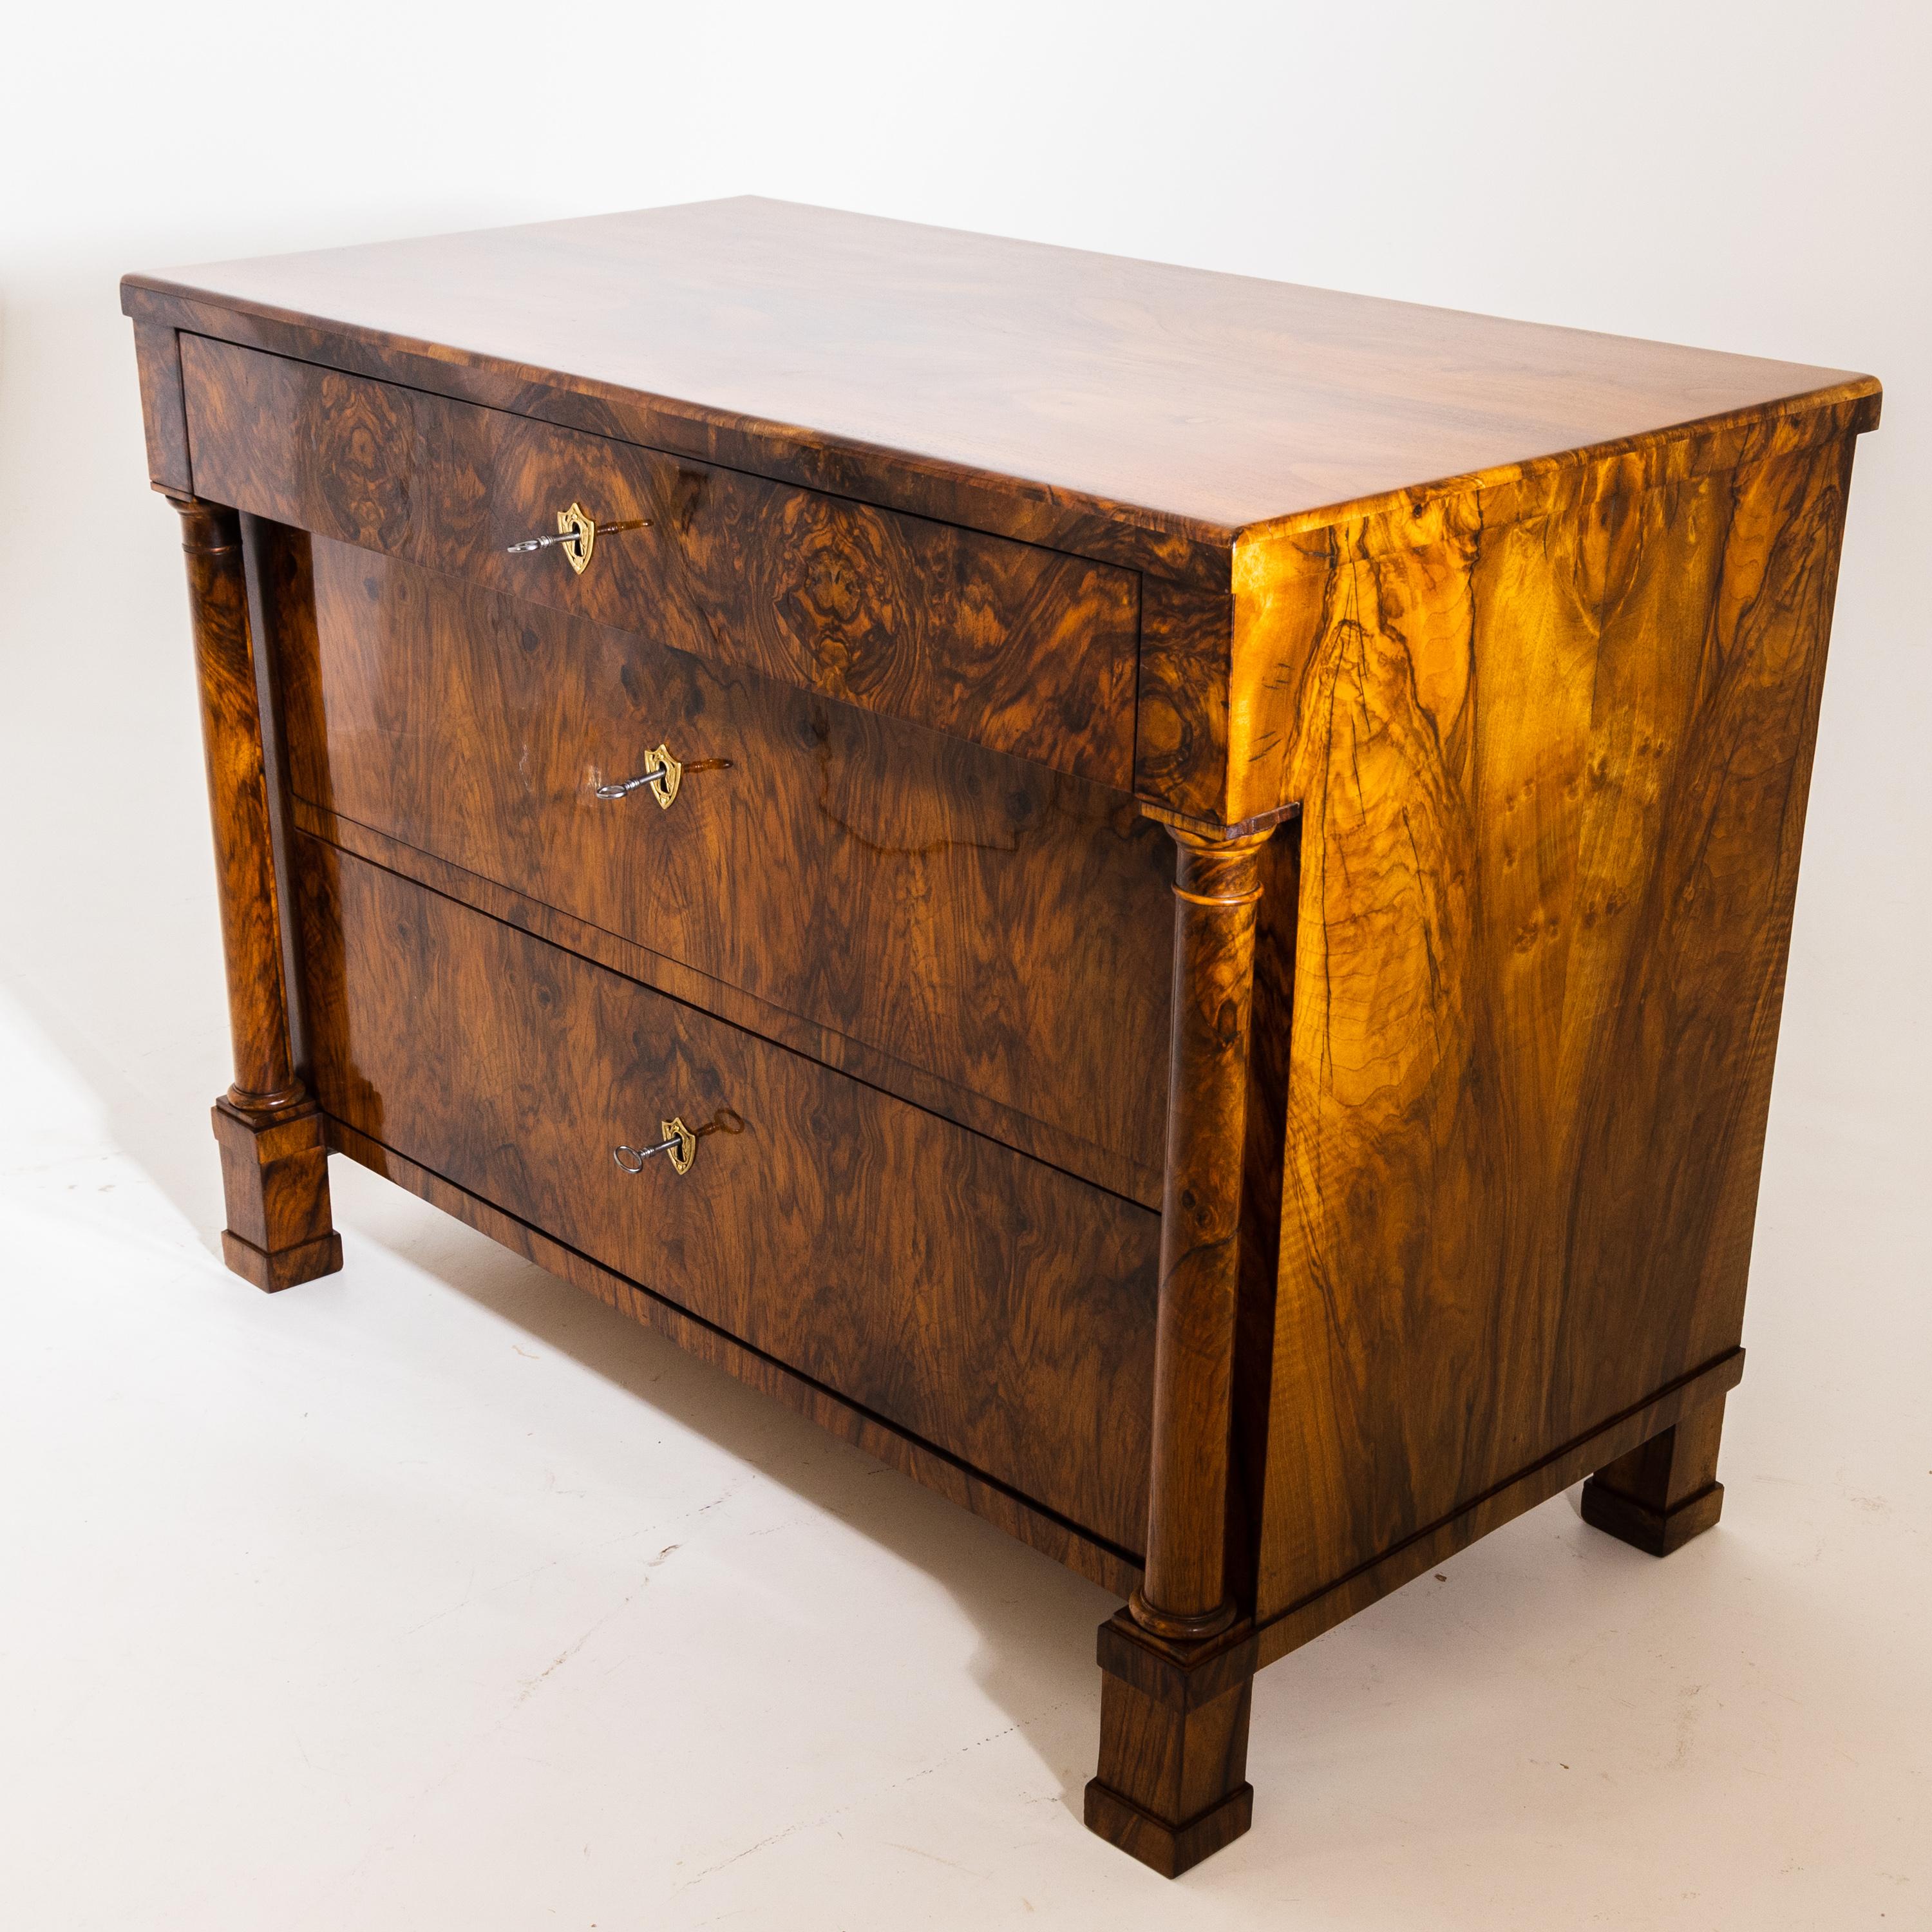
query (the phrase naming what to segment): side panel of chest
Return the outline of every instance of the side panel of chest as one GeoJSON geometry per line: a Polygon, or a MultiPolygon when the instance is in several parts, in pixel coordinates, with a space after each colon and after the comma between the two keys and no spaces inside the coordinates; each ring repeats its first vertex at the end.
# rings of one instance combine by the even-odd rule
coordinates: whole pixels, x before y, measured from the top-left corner
{"type": "Polygon", "coordinates": [[[1282,642],[1305,667],[1286,760],[1304,812],[1261,1613],[1278,1616],[1406,1544],[1735,1348],[1738,1342],[1806,796],[1852,448],[1849,438],[1491,529],[1475,515],[1420,550],[1340,563],[1324,594],[1304,600],[1315,628],[1282,642]]]}

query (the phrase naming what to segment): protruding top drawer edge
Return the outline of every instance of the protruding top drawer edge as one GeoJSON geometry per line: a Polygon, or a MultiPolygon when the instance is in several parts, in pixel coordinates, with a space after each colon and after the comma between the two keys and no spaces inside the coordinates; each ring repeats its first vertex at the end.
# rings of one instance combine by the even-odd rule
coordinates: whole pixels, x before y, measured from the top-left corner
{"type": "Polygon", "coordinates": [[[927,726],[1124,791],[1131,787],[1140,586],[1137,574],[1092,560],[772,482],[767,478],[196,335],[179,338],[185,420],[196,493],[244,510],[475,580],[504,592],[927,726]],[[596,530],[566,541],[574,517],[596,530]]]}

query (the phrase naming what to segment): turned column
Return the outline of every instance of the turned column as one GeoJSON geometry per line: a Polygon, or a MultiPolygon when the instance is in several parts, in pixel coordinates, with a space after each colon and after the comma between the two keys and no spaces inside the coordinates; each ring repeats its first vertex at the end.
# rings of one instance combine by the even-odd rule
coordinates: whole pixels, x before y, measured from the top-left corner
{"type": "Polygon", "coordinates": [[[232,1270],[272,1292],[340,1267],[340,1241],[331,1226],[322,1118],[294,1071],[257,683],[238,520],[233,509],[170,494],[169,500],[182,518],[209,795],[233,1054],[234,1081],[214,1108],[214,1127],[222,1160],[228,1224],[223,1234],[224,1256],[232,1270]]]}
{"type": "Polygon", "coordinates": [[[1097,1653],[1102,1673],[1100,1763],[1084,1796],[1088,1826],[1164,1875],[1175,1876],[1249,1828],[1253,1796],[1244,1772],[1256,1640],[1229,1592],[1226,1548],[1250,1028],[1263,830],[1219,839],[1169,825],[1178,848],[1168,1112],[1153,1391],[1152,1460],[1145,1570],[1128,1608],[1101,1628],[1097,1653]]]}
{"type": "Polygon", "coordinates": [[[1156,1636],[1196,1642],[1226,1630],[1237,1614],[1226,1588],[1226,1544],[1243,1163],[1260,851],[1271,833],[1265,831],[1218,842],[1170,826],[1178,849],[1168,1112],[1153,1398],[1152,1472],[1144,1579],[1130,1605],[1134,1621],[1156,1636]]]}

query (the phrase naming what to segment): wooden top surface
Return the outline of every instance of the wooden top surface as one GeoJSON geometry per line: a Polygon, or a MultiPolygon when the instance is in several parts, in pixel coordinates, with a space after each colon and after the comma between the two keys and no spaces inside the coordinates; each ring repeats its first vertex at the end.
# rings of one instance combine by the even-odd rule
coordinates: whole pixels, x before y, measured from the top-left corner
{"type": "Polygon", "coordinates": [[[1877,392],[1876,382],[1846,372],[1507,320],[749,197],[285,256],[127,278],[125,305],[138,315],[150,290],[421,357],[616,397],[654,399],[733,431],[836,449],[896,452],[980,479],[1006,479],[1200,542],[1226,542],[1240,529],[1816,395],[1820,401],[1877,392]]]}

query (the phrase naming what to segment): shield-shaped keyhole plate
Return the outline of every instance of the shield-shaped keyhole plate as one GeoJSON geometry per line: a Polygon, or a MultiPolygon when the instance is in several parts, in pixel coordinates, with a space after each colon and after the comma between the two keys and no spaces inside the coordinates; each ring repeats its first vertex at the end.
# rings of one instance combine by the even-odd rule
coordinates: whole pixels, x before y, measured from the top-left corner
{"type": "Polygon", "coordinates": [[[662,1137],[668,1141],[675,1136],[676,1144],[667,1150],[670,1164],[680,1177],[689,1172],[694,1154],[696,1136],[686,1126],[680,1117],[660,1123],[662,1137]]]}
{"type": "Polygon", "coordinates": [[[668,809],[676,796],[684,765],[669,754],[667,745],[663,743],[645,754],[643,762],[645,774],[662,773],[662,782],[652,788],[660,808],[668,809]]]}
{"type": "Polygon", "coordinates": [[[574,500],[568,508],[557,513],[558,532],[571,540],[560,546],[574,572],[581,575],[590,560],[596,531],[596,522],[574,500]]]}

